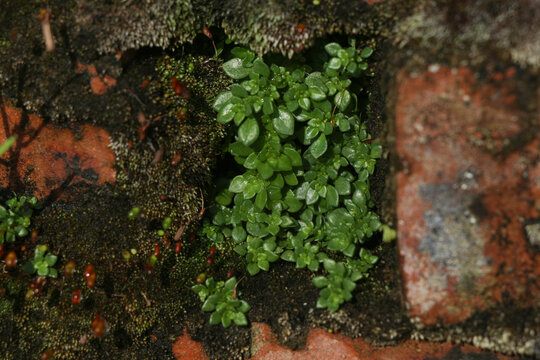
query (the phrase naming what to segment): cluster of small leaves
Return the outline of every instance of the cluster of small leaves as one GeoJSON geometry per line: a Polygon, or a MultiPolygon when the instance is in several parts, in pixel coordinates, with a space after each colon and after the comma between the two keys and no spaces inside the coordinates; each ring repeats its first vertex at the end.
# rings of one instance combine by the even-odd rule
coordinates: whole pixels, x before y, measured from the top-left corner
{"type": "Polygon", "coordinates": [[[43,277],[48,276],[54,278],[58,276],[57,270],[53,268],[57,260],[57,256],[50,253],[48,253],[48,247],[45,245],[38,245],[35,250],[34,259],[29,261],[24,266],[22,270],[30,274],[33,274],[37,272],[38,275],[43,277]]]}
{"type": "Polygon", "coordinates": [[[210,324],[215,325],[221,323],[226,328],[230,326],[232,322],[240,326],[247,325],[247,320],[244,313],[250,310],[250,306],[246,301],[238,299],[236,291],[237,281],[235,277],[232,277],[225,282],[222,281],[216,282],[212,276],[203,284],[199,284],[191,287],[199,296],[203,304],[202,311],[212,312],[210,319],[210,324]]]}
{"type": "Polygon", "coordinates": [[[372,140],[360,118],[357,94],[361,89],[352,86],[351,79],[365,76],[368,66],[366,60],[373,52],[371,48],[357,49],[353,46],[344,49],[338,43],[329,43],[325,48],[329,58],[321,71],[313,71],[306,65],[286,68],[273,64],[269,66],[252,52],[237,47],[231,52],[237,57],[223,64],[224,71],[237,82],[216,98],[214,105],[219,123],[234,123],[236,130],[235,141],[229,145],[229,151],[246,170],[232,179],[228,188],[220,192],[216,198],[218,205],[211,222],[204,226],[203,233],[216,243],[230,237],[236,244],[235,251],[246,258],[248,272],[252,275],[268,270],[271,263],[281,259],[296,263],[297,267],[318,271],[322,262],[327,275],[316,278],[315,285],[323,288],[317,306],[335,311],[343,301],[349,300],[357,282],[378,259],[360,246],[381,226],[378,216],[372,212],[368,176],[373,173],[376,161],[381,156],[381,146],[372,140]]]}
{"type": "Polygon", "coordinates": [[[7,241],[8,242],[14,242],[18,236],[20,238],[27,236],[28,232],[27,228],[30,226],[33,209],[38,208],[38,202],[36,197],[30,197],[22,196],[19,198],[16,196],[6,202],[7,207],[0,205],[0,245],[7,241]]]}

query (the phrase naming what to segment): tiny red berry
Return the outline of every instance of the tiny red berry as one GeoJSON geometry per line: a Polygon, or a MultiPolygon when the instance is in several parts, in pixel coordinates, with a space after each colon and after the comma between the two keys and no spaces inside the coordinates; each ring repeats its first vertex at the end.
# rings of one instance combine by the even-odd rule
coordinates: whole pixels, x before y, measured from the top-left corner
{"type": "Polygon", "coordinates": [[[17,265],[18,260],[15,251],[10,251],[6,256],[4,260],[5,262],[6,268],[12,268],[17,265]]]}
{"type": "Polygon", "coordinates": [[[175,154],[171,160],[171,164],[172,166],[176,166],[180,160],[181,158],[181,153],[179,152],[175,154]]]}
{"type": "Polygon", "coordinates": [[[47,360],[52,359],[54,355],[54,351],[51,349],[47,349],[46,351],[42,353],[41,358],[41,360],[47,360]]]}
{"type": "Polygon", "coordinates": [[[154,268],[150,262],[151,261],[148,261],[145,266],[145,273],[150,276],[153,275],[154,271],[154,268]]]}
{"type": "Polygon", "coordinates": [[[204,273],[202,273],[198,275],[195,281],[197,283],[195,284],[200,284],[204,282],[206,279],[206,274],[204,273]]]}
{"type": "Polygon", "coordinates": [[[175,254],[177,255],[179,254],[181,250],[182,244],[179,240],[177,243],[176,241],[175,248],[175,254]]]}
{"type": "Polygon", "coordinates": [[[65,276],[69,276],[73,275],[74,269],[75,271],[76,263],[74,260],[70,260],[64,267],[64,272],[65,276]]]}
{"type": "Polygon", "coordinates": [[[75,289],[72,295],[72,303],[77,305],[78,303],[79,305],[82,299],[81,290],[79,289],[76,290],[75,289]]]}
{"type": "Polygon", "coordinates": [[[209,39],[213,39],[212,33],[211,33],[209,29],[205,26],[203,29],[203,34],[209,38],[209,39]]]}
{"type": "Polygon", "coordinates": [[[91,265],[86,266],[85,270],[83,274],[86,279],[87,279],[92,275],[90,274],[94,273],[95,269],[94,265],[90,264],[91,265]]]}
{"type": "Polygon", "coordinates": [[[107,330],[107,324],[105,319],[98,313],[94,318],[91,325],[91,328],[95,336],[99,337],[103,335],[107,330]]]}
{"type": "Polygon", "coordinates": [[[91,273],[90,273],[86,280],[87,285],[90,289],[94,287],[96,278],[96,274],[97,273],[93,272],[91,273]]]}

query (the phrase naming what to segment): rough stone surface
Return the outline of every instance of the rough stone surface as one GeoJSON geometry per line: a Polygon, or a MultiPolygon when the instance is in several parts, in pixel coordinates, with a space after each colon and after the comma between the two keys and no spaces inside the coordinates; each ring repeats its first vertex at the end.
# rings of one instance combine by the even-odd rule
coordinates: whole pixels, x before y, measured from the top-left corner
{"type": "Polygon", "coordinates": [[[396,117],[396,149],[400,164],[397,180],[398,245],[401,258],[406,294],[412,318],[429,325],[441,322],[451,324],[463,321],[476,311],[509,301],[519,306],[538,308],[540,299],[540,254],[529,244],[537,241],[532,227],[526,228],[540,217],[540,145],[537,83],[523,81],[513,67],[496,72],[489,68],[480,76],[468,68],[449,68],[432,63],[426,71],[416,74],[400,73],[397,80],[396,117]]]}
{"type": "Polygon", "coordinates": [[[8,136],[17,135],[18,139],[11,149],[0,159],[0,184],[14,190],[20,188],[22,184],[34,184],[34,194],[40,197],[44,197],[65,186],[81,182],[100,184],[114,181],[116,174],[114,167],[115,158],[112,150],[108,148],[109,136],[105,130],[89,125],[81,125],[76,132],[69,129],[55,128],[45,123],[43,119],[4,104],[0,106],[0,142],[4,141],[8,136]]]}

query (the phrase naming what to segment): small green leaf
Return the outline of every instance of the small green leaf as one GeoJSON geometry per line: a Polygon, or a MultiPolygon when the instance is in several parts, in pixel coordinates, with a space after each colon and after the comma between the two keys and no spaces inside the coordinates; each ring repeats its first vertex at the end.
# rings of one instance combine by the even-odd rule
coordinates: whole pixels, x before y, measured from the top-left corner
{"type": "Polygon", "coordinates": [[[319,200],[319,193],[314,189],[310,187],[307,191],[306,196],[306,203],[307,205],[311,205],[315,203],[319,200]]]}
{"type": "Polygon", "coordinates": [[[327,192],[326,197],[327,205],[333,207],[337,207],[339,204],[339,196],[338,192],[335,187],[331,185],[327,185],[327,192]]]}
{"type": "Polygon", "coordinates": [[[245,240],[247,236],[247,234],[243,227],[241,226],[235,226],[232,232],[232,236],[233,240],[237,243],[239,243],[245,240]]]}
{"type": "Polygon", "coordinates": [[[286,250],[281,256],[282,259],[286,261],[293,262],[297,261],[295,259],[294,252],[290,250],[286,250]]]}
{"type": "Polygon", "coordinates": [[[323,155],[326,151],[328,146],[325,134],[321,134],[310,146],[308,149],[311,153],[316,159],[323,155]]]}
{"type": "Polygon", "coordinates": [[[234,112],[235,106],[237,104],[227,103],[219,110],[217,117],[217,121],[220,123],[227,123],[231,121],[235,116],[235,110],[234,112]]]}
{"type": "Polygon", "coordinates": [[[284,179],[287,184],[291,186],[295,186],[298,185],[298,180],[294,173],[292,172],[290,172],[284,175],[284,179]]]}
{"type": "Polygon", "coordinates": [[[213,109],[218,112],[219,112],[224,105],[232,98],[232,94],[230,91],[226,91],[219,94],[214,101],[213,105],[213,109]]]}
{"type": "Polygon", "coordinates": [[[261,190],[262,184],[260,181],[250,181],[246,186],[243,193],[245,199],[250,199],[253,197],[261,190]]]}
{"type": "Polygon", "coordinates": [[[276,169],[276,170],[281,171],[288,171],[292,170],[292,164],[290,158],[284,154],[281,154],[278,158],[276,169]]]}
{"type": "Polygon", "coordinates": [[[221,313],[216,311],[217,312],[213,312],[210,317],[209,322],[212,325],[216,325],[220,323],[221,321],[221,313]]]}
{"type": "Polygon", "coordinates": [[[298,101],[294,100],[290,101],[287,101],[286,106],[288,110],[288,111],[293,112],[297,110],[299,106],[298,101]]]}
{"type": "Polygon", "coordinates": [[[332,57],[328,63],[328,68],[334,70],[338,70],[340,69],[342,64],[340,59],[336,57],[332,57]]]}
{"type": "Polygon", "coordinates": [[[26,237],[24,236],[28,235],[28,230],[23,226],[19,226],[21,225],[17,226],[16,225],[15,230],[16,232],[18,237],[26,237]]]}
{"type": "Polygon", "coordinates": [[[269,97],[264,97],[263,100],[263,112],[265,115],[269,115],[273,114],[274,108],[273,100],[269,97]]]}
{"type": "Polygon", "coordinates": [[[326,45],[325,44],[325,49],[328,54],[332,56],[336,56],[339,50],[343,49],[342,48],[338,43],[333,42],[326,45]]]}
{"type": "Polygon", "coordinates": [[[251,69],[249,68],[245,68],[241,59],[237,58],[235,58],[228,61],[223,64],[223,69],[228,76],[236,80],[238,80],[248,76],[251,71],[251,69]]]}
{"type": "Polygon", "coordinates": [[[264,62],[261,58],[257,58],[253,63],[253,70],[257,73],[265,77],[266,78],[268,78],[270,74],[270,70],[268,66],[264,62]]]}
{"type": "Polygon", "coordinates": [[[223,189],[216,197],[215,199],[217,203],[224,206],[229,206],[232,201],[233,196],[232,192],[227,189],[223,189]]]}
{"type": "Polygon", "coordinates": [[[273,119],[273,124],[276,131],[281,134],[286,135],[293,135],[294,131],[294,118],[290,112],[282,108],[278,109],[278,117],[273,119]]]}
{"type": "Polygon", "coordinates": [[[250,155],[253,151],[250,147],[246,146],[240,142],[235,142],[230,145],[230,152],[235,156],[246,157],[250,155]]]}
{"type": "Polygon", "coordinates": [[[309,110],[310,108],[311,102],[309,98],[305,97],[306,98],[300,98],[298,101],[299,106],[303,109],[305,110],[309,110]]]}
{"type": "Polygon", "coordinates": [[[234,323],[239,326],[243,326],[247,325],[247,319],[245,315],[241,312],[239,312],[235,314],[234,323]]]}
{"type": "Polygon", "coordinates": [[[257,159],[257,154],[254,152],[253,151],[245,160],[243,166],[248,169],[255,169],[257,165],[258,160],[257,159]]]}
{"type": "Polygon", "coordinates": [[[349,181],[343,177],[338,177],[340,178],[337,178],[334,185],[339,195],[349,195],[351,192],[351,186],[349,181]]]}
{"type": "Polygon", "coordinates": [[[260,162],[257,162],[256,167],[258,172],[264,180],[266,180],[270,178],[274,174],[274,170],[268,163],[262,162],[258,161],[260,162]]]}
{"type": "Polygon", "coordinates": [[[315,101],[321,101],[325,99],[326,99],[326,93],[320,89],[315,87],[311,87],[309,91],[311,99],[315,101]]]}
{"type": "Polygon", "coordinates": [[[322,276],[318,276],[318,277],[313,278],[312,283],[318,288],[320,288],[328,285],[328,280],[326,277],[322,276]]]}
{"type": "Polygon", "coordinates": [[[232,179],[230,186],[229,185],[229,190],[234,193],[242,193],[245,188],[248,182],[246,181],[242,175],[239,175],[232,179]]]}
{"type": "Polygon", "coordinates": [[[260,272],[260,268],[254,263],[250,263],[247,265],[247,269],[249,273],[249,274],[253,276],[259,273],[260,272]]]}
{"type": "Polygon", "coordinates": [[[361,55],[362,58],[367,58],[372,55],[373,51],[374,50],[370,47],[367,47],[363,49],[360,55],[361,55]]]}
{"type": "Polygon", "coordinates": [[[238,84],[235,84],[231,85],[231,90],[230,90],[232,94],[233,95],[240,98],[244,98],[248,96],[248,93],[244,87],[238,84]]]}
{"type": "Polygon", "coordinates": [[[302,208],[303,204],[302,202],[295,198],[294,193],[293,194],[292,190],[289,190],[284,200],[286,205],[288,206],[288,210],[290,213],[294,213],[298,211],[302,208]]]}
{"type": "Polygon", "coordinates": [[[249,118],[239,127],[238,132],[238,138],[244,145],[248,146],[255,142],[259,136],[260,131],[258,121],[254,118],[249,118]]]}
{"type": "Polygon", "coordinates": [[[45,257],[45,262],[49,265],[47,266],[52,266],[56,263],[57,259],[57,256],[52,254],[47,254],[45,257]]]}
{"type": "Polygon", "coordinates": [[[301,156],[298,152],[298,151],[291,147],[284,147],[283,150],[284,154],[288,156],[291,161],[292,166],[302,166],[302,160],[301,156]]]}
{"type": "Polygon", "coordinates": [[[49,271],[48,277],[49,276],[53,278],[57,278],[58,274],[57,270],[53,268],[50,268],[49,271]]]}
{"type": "Polygon", "coordinates": [[[257,195],[255,199],[255,205],[259,210],[263,210],[266,204],[268,198],[266,189],[264,188],[262,188],[257,194],[257,195]]]}
{"type": "Polygon", "coordinates": [[[340,111],[345,111],[350,102],[351,98],[351,96],[348,90],[344,90],[336,95],[334,100],[336,104],[340,111]]]}
{"type": "Polygon", "coordinates": [[[269,270],[269,261],[267,260],[262,259],[257,262],[257,266],[262,270],[267,271],[269,270]]]}
{"type": "Polygon", "coordinates": [[[43,276],[47,276],[49,272],[49,268],[45,262],[38,264],[37,271],[38,275],[43,276]]]}
{"type": "Polygon", "coordinates": [[[229,312],[225,312],[222,316],[221,322],[224,328],[228,328],[231,324],[232,320],[232,318],[228,316],[229,314],[229,312]]]}

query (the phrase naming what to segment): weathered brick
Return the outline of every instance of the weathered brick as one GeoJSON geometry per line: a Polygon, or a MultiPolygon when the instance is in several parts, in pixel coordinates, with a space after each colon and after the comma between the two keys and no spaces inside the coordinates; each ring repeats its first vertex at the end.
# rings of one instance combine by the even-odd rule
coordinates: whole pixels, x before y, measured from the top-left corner
{"type": "MultiPolygon", "coordinates": [[[[415,75],[401,72],[398,77],[396,108],[396,149],[400,164],[397,181],[398,244],[410,314],[425,324],[454,323],[464,320],[474,312],[512,299],[518,306],[538,306],[540,297],[540,255],[527,241],[525,227],[539,219],[540,199],[540,139],[537,106],[522,109],[522,104],[531,102],[518,88],[515,69],[492,73],[479,81],[469,68],[452,69],[433,64],[425,71],[415,75]]],[[[539,98],[532,93],[533,104],[539,98]]]]}
{"type": "Polygon", "coordinates": [[[89,125],[81,125],[76,135],[71,129],[60,129],[46,124],[44,120],[32,114],[27,114],[18,109],[5,105],[0,105],[0,142],[4,141],[8,136],[17,135],[17,141],[7,153],[3,155],[0,164],[0,186],[16,189],[19,185],[32,183],[35,187],[35,194],[40,197],[44,197],[63,186],[82,182],[101,184],[114,181],[116,176],[114,168],[115,157],[109,146],[109,134],[103,129],[89,125]]]}

